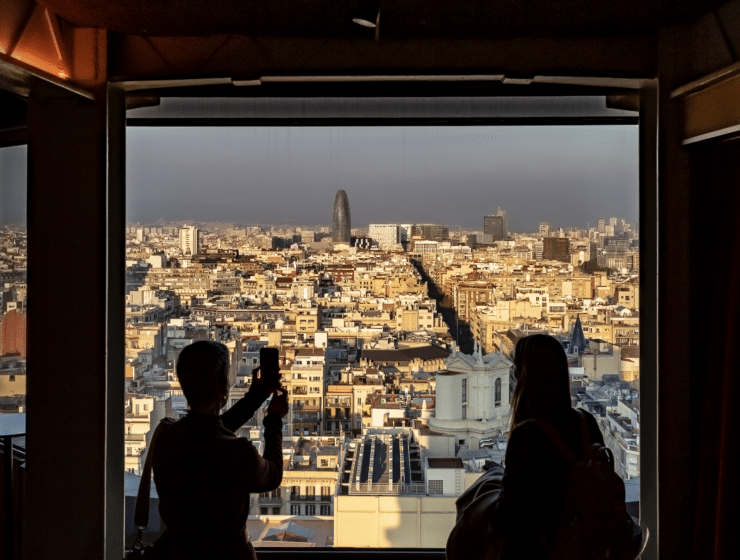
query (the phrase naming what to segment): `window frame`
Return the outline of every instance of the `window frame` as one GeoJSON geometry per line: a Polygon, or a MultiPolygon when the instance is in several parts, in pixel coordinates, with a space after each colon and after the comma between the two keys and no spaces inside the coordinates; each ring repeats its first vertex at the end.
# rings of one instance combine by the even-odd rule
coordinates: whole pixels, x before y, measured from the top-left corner
{"type": "MultiPolygon", "coordinates": [[[[641,352],[640,395],[644,408],[641,412],[641,481],[640,514],[651,529],[652,534],[643,558],[657,558],[658,503],[657,498],[657,387],[658,361],[657,345],[658,337],[658,279],[657,274],[658,252],[657,223],[658,216],[657,137],[658,112],[657,101],[657,80],[642,80],[642,86],[635,90],[640,96],[639,118],[612,119],[615,123],[638,124],[639,180],[641,323],[639,333],[641,352]]],[[[450,119],[444,124],[433,118],[403,118],[383,119],[376,117],[341,118],[341,126],[437,126],[454,125],[487,126],[486,119],[465,118],[450,119]]],[[[411,554],[416,559],[429,559],[440,560],[445,557],[443,549],[390,548],[366,549],[321,548],[321,553],[331,556],[358,555],[372,559],[391,554],[398,558],[411,554]]],[[[598,119],[575,117],[555,122],[551,119],[533,117],[525,123],[520,120],[515,124],[537,125],[538,120],[548,125],[607,124],[598,119]]],[[[323,126],[334,119],[304,119],[286,118],[260,122],[258,126],[300,126],[303,121],[312,121],[307,126],[323,126]]],[[[310,552],[299,549],[261,549],[260,554],[272,559],[293,558],[310,552]]],[[[173,126],[172,118],[166,124],[155,119],[128,119],[126,126],[173,126]]],[[[247,121],[260,121],[260,119],[239,119],[238,123],[222,124],[216,119],[203,119],[203,126],[251,126],[247,121]]],[[[112,201],[112,211],[120,216],[124,214],[123,208],[116,207],[117,201],[112,201]]],[[[119,254],[109,254],[109,259],[124,258],[123,249],[119,248],[119,254]]],[[[117,311],[122,325],[124,319],[122,311],[117,311]]],[[[495,124],[504,125],[503,119],[495,119],[495,124]]],[[[579,94],[567,94],[575,98],[579,94]]]]}

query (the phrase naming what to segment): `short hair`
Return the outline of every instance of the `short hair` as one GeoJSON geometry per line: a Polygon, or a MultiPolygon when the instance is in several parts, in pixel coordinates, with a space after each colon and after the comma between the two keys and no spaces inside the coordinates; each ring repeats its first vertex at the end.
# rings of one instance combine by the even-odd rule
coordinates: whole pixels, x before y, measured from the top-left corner
{"type": "Polygon", "coordinates": [[[228,378],[229,362],[229,353],[227,347],[222,343],[210,340],[201,340],[188,345],[181,351],[177,361],[176,372],[184,394],[190,406],[198,405],[209,402],[218,392],[220,388],[220,379],[228,378]]]}

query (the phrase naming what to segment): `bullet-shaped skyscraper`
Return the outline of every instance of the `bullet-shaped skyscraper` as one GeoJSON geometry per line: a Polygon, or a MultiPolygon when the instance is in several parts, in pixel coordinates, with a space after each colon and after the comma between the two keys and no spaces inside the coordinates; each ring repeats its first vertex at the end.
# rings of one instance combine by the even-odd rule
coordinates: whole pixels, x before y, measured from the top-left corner
{"type": "Polygon", "coordinates": [[[351,224],[349,203],[347,195],[344,190],[339,190],[336,195],[333,208],[332,223],[332,241],[336,243],[350,243],[351,233],[351,224]]]}

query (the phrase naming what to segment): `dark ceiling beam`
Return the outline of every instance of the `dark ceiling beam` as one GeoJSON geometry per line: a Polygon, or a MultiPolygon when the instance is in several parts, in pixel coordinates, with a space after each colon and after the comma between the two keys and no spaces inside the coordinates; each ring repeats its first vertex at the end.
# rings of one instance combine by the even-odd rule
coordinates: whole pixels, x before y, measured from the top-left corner
{"type": "Polygon", "coordinates": [[[126,35],[112,38],[109,45],[108,65],[110,80],[117,82],[160,80],[218,79],[249,81],[265,76],[320,75],[344,74],[356,76],[384,74],[498,74],[518,76],[561,76],[580,77],[603,76],[606,67],[611,78],[650,79],[656,75],[655,56],[657,40],[652,36],[561,39],[545,38],[498,40],[469,40],[425,39],[401,41],[374,41],[292,38],[256,38],[241,36],[218,37],[160,38],[126,35]]]}

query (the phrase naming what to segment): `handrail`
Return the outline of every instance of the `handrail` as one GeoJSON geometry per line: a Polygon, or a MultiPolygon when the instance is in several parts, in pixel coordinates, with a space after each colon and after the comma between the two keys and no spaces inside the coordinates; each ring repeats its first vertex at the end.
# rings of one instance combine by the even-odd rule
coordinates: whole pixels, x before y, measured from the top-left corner
{"type": "Polygon", "coordinates": [[[425,484],[371,484],[363,483],[358,490],[356,487],[350,487],[350,495],[355,494],[379,494],[386,495],[409,494],[426,494],[426,489],[425,484]]]}

